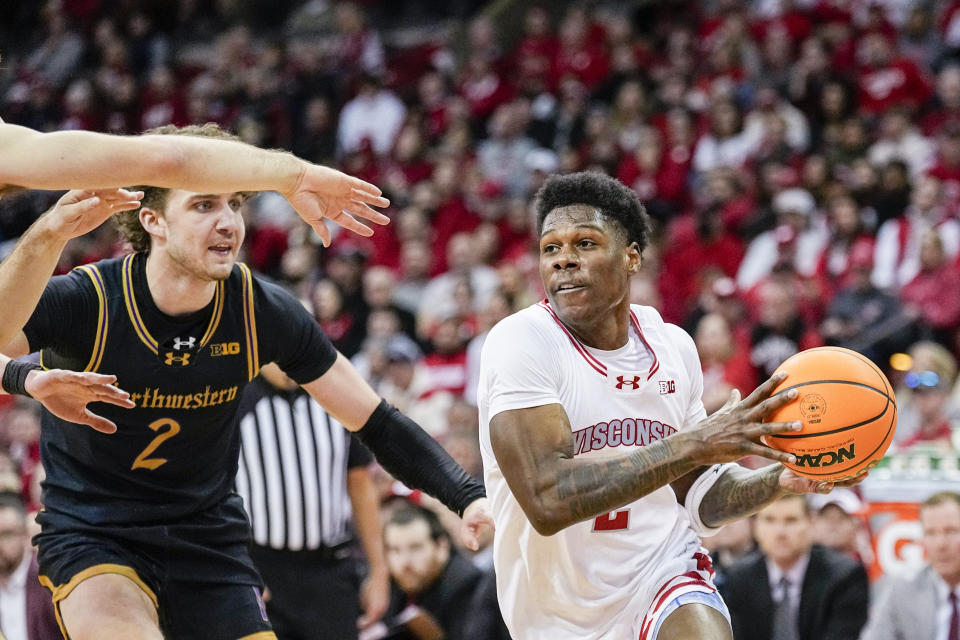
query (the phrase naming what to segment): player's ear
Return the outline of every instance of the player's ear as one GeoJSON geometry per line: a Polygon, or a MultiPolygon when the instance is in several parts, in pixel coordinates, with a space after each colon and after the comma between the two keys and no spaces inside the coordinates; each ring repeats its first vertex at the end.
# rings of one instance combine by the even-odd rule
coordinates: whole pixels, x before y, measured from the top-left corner
{"type": "Polygon", "coordinates": [[[139,212],[138,216],[141,224],[146,232],[150,235],[165,236],[165,232],[166,226],[164,216],[159,212],[154,209],[146,207],[142,207],[139,212]]]}
{"type": "Polygon", "coordinates": [[[642,257],[639,245],[635,242],[631,242],[627,247],[625,253],[625,260],[627,269],[631,275],[637,273],[640,269],[642,262],[642,257]]]}

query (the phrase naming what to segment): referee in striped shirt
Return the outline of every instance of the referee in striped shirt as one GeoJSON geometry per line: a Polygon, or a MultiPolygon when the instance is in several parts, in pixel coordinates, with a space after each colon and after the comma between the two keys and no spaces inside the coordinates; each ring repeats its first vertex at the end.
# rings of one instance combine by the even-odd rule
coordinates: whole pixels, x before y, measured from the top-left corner
{"type": "Polygon", "coordinates": [[[247,386],[239,408],[242,447],[236,484],[251,521],[253,536],[252,556],[270,595],[266,608],[278,640],[340,640],[357,638],[359,628],[371,625],[383,615],[389,600],[389,579],[382,543],[378,498],[367,466],[374,460],[366,448],[274,364],[263,366],[260,377],[247,386]],[[361,582],[362,567],[353,552],[355,530],[368,560],[367,578],[361,582]]]}

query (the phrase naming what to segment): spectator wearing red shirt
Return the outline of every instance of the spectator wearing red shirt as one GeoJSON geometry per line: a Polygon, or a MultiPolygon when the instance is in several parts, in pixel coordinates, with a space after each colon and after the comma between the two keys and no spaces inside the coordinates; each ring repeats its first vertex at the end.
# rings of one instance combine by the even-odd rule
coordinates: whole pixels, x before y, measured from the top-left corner
{"type": "Polygon", "coordinates": [[[596,88],[607,76],[610,71],[610,64],[604,44],[603,33],[599,27],[591,24],[584,9],[574,6],[568,10],[561,23],[559,33],[559,44],[553,64],[554,87],[567,75],[575,77],[589,90],[596,88]]]}
{"type": "MultiPolygon", "coordinates": [[[[937,139],[937,152],[933,166],[927,171],[928,175],[935,177],[942,183],[944,205],[951,216],[956,217],[960,210],[960,120],[946,122],[941,130],[937,139]]],[[[960,72],[957,79],[960,80],[960,72]]]]}
{"type": "Polygon", "coordinates": [[[922,235],[919,259],[920,269],[916,276],[899,290],[899,296],[909,310],[917,315],[934,333],[940,340],[948,344],[953,344],[955,334],[960,325],[960,272],[955,264],[947,258],[944,252],[942,239],[937,229],[929,229],[922,235]]]}
{"type": "Polygon", "coordinates": [[[830,234],[828,242],[822,251],[817,263],[816,277],[820,290],[824,292],[825,298],[828,302],[837,290],[846,286],[851,266],[851,255],[856,251],[872,258],[874,243],[873,237],[866,229],[860,209],[855,200],[846,192],[834,196],[828,201],[826,211],[830,234]]]}
{"type": "Polygon", "coordinates": [[[863,35],[858,46],[858,58],[861,66],[858,81],[860,97],[860,108],[869,115],[874,116],[881,114],[894,105],[900,105],[915,109],[926,102],[931,94],[931,87],[928,80],[914,62],[906,58],[896,56],[891,43],[887,37],[875,32],[863,35]]]}
{"type": "Polygon", "coordinates": [[[655,129],[647,128],[641,134],[634,151],[624,154],[618,167],[616,177],[622,182],[636,191],[651,215],[660,222],[665,222],[681,209],[689,197],[689,189],[687,183],[687,176],[691,162],[689,150],[685,153],[665,153],[661,136],[655,129]]]}
{"type": "Polygon", "coordinates": [[[727,321],[721,314],[711,313],[701,317],[694,334],[694,338],[700,358],[704,378],[703,403],[708,415],[720,408],[727,400],[732,389],[738,389],[742,396],[756,386],[756,376],[748,355],[737,342],[727,321]]]}
{"type": "Polygon", "coordinates": [[[937,74],[936,87],[936,93],[924,107],[920,125],[926,135],[931,136],[935,135],[949,123],[960,126],[960,64],[954,61],[944,65],[937,74]]]}
{"type": "Polygon", "coordinates": [[[545,7],[540,5],[534,5],[527,9],[524,18],[524,34],[514,51],[512,59],[518,62],[516,83],[521,86],[525,85],[527,77],[549,78],[552,74],[552,66],[559,48],[559,42],[552,30],[550,15],[545,7]]]}
{"type": "Polygon", "coordinates": [[[499,106],[509,101],[514,96],[514,91],[505,78],[498,72],[489,58],[481,53],[472,53],[467,61],[465,69],[459,84],[459,93],[468,103],[471,117],[481,122],[485,122],[499,106]]]}

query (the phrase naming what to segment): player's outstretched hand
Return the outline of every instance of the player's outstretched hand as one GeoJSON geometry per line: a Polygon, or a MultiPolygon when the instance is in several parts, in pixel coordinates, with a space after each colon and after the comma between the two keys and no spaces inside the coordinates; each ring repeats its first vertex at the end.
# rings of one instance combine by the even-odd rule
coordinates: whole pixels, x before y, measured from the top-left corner
{"type": "Polygon", "coordinates": [[[124,189],[90,190],[72,190],[63,195],[46,215],[46,223],[51,226],[54,232],[65,238],[74,238],[85,234],[100,226],[103,222],[116,213],[138,208],[144,195],[142,191],[131,192],[124,189]]]}
{"type": "Polygon", "coordinates": [[[383,572],[369,574],[362,584],[360,591],[360,602],[363,614],[358,621],[358,629],[366,629],[381,619],[386,612],[389,605],[390,595],[389,574],[384,570],[383,572]]]}
{"type": "Polygon", "coordinates": [[[387,207],[390,201],[383,197],[381,190],[372,184],[327,167],[306,163],[294,191],[283,194],[302,218],[318,233],[325,246],[329,246],[331,239],[330,231],[323,222],[324,217],[351,231],[363,236],[370,236],[374,231],[355,217],[363,218],[377,224],[383,225],[389,223],[389,218],[371,207],[387,207]]]}
{"type": "Polygon", "coordinates": [[[487,498],[479,498],[473,502],[464,510],[460,535],[461,542],[467,548],[477,552],[481,546],[481,542],[488,543],[492,538],[492,534],[495,526],[487,498]]]}
{"type": "Polygon", "coordinates": [[[829,493],[835,488],[850,488],[864,481],[869,473],[865,468],[854,476],[840,481],[830,482],[808,478],[798,475],[790,469],[784,468],[779,477],[779,485],[787,491],[798,494],[811,493],[818,493],[825,494],[829,493]]]}
{"type": "Polygon", "coordinates": [[[85,372],[77,372],[59,369],[43,370],[30,371],[25,382],[25,390],[54,415],[70,422],[87,425],[100,432],[109,434],[115,432],[117,428],[113,422],[91,412],[86,406],[92,402],[104,402],[126,408],[132,408],[136,405],[130,398],[128,393],[114,386],[117,376],[85,372]]]}
{"type": "Polygon", "coordinates": [[[773,412],[795,400],[798,392],[794,389],[771,396],[773,389],[786,378],[786,373],[779,372],[756,388],[749,396],[741,401],[738,391],[734,390],[725,406],[700,423],[693,429],[682,433],[688,434],[694,443],[692,455],[694,461],[701,465],[709,465],[726,462],[733,462],[750,455],[762,456],[780,462],[794,462],[794,455],[762,445],[759,439],[764,435],[800,430],[803,425],[799,422],[763,422],[773,412]]]}

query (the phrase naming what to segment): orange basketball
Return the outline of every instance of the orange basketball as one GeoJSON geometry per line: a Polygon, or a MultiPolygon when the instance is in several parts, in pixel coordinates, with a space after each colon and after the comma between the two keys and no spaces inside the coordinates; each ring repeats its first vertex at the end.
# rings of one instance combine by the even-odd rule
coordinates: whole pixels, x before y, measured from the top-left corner
{"type": "Polygon", "coordinates": [[[795,388],[799,391],[797,399],[771,415],[767,420],[772,422],[803,421],[803,430],[762,437],[764,442],[770,447],[793,453],[798,462],[785,465],[800,475],[824,481],[840,480],[856,475],[860,470],[872,468],[883,457],[893,438],[897,419],[897,408],[892,388],[884,374],[869,359],[854,351],[837,347],[818,347],[798,353],[784,361],[776,371],[787,371],[788,377],[775,389],[774,394],[795,388]]]}

